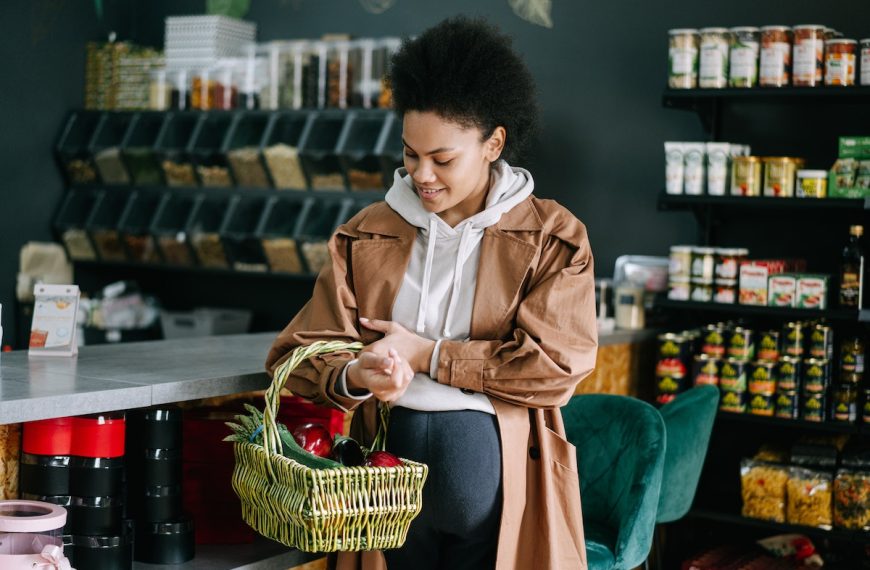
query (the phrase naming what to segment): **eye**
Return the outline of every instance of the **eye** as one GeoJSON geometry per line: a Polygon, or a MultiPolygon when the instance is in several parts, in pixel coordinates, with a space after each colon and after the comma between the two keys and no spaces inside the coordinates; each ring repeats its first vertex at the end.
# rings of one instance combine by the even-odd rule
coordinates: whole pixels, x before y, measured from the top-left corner
{"type": "Polygon", "coordinates": [[[404,156],[410,158],[417,158],[415,154],[408,151],[405,151],[404,156]]]}
{"type": "Polygon", "coordinates": [[[449,165],[452,161],[454,159],[450,159],[446,161],[440,161],[434,160],[434,163],[439,166],[445,166],[449,165]]]}

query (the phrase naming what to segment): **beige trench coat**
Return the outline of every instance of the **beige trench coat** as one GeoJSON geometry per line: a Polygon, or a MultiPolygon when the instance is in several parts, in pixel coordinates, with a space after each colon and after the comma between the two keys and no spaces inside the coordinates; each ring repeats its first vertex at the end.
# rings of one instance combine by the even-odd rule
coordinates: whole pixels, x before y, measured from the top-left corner
{"type": "MultiPolygon", "coordinates": [[[[546,570],[587,569],[575,449],[566,439],[559,408],[569,400],[578,382],[594,369],[597,347],[592,256],[584,225],[555,202],[529,197],[484,231],[469,341],[444,341],[440,347],[438,382],[488,395],[496,411],[502,445],[503,467],[503,505],[496,564],[497,570],[546,570]]],[[[329,244],[332,262],[319,274],[311,300],[279,335],[269,353],[266,365],[270,374],[294,347],[319,340],[375,342],[381,334],[359,327],[358,317],[388,320],[410,258],[417,230],[381,201],[365,209],[337,230],[329,244]]],[[[350,434],[367,445],[375,434],[376,402],[372,399],[362,402],[337,395],[333,385],[351,353],[335,353],[307,361],[294,372],[286,386],[296,394],[320,404],[347,410],[357,407],[350,434]]],[[[386,567],[380,552],[342,553],[331,560],[340,569],[378,570],[386,567]]]]}

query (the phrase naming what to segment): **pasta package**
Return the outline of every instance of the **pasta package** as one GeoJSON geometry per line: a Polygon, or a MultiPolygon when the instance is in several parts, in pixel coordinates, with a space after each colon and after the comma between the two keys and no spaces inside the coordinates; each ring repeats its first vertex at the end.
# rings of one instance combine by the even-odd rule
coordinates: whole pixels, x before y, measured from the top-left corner
{"type": "Polygon", "coordinates": [[[771,463],[749,459],[744,459],[741,463],[741,474],[742,516],[776,522],[785,522],[786,504],[786,488],[789,477],[788,468],[771,463]]]}
{"type": "Polygon", "coordinates": [[[870,530],[870,472],[857,470],[841,469],[837,473],[834,483],[834,525],[839,528],[854,530],[870,530]]]}
{"type": "Polygon", "coordinates": [[[833,478],[830,473],[808,469],[793,467],[789,470],[787,489],[787,499],[786,518],[788,523],[815,527],[830,528],[832,524],[832,500],[833,478]]]}

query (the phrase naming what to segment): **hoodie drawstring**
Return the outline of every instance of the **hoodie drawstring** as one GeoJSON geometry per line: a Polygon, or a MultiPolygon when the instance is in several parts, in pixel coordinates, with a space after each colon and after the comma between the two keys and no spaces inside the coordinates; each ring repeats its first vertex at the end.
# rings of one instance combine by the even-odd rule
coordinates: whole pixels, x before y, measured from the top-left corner
{"type": "Polygon", "coordinates": [[[442,336],[449,339],[452,335],[450,328],[451,321],[460,297],[462,274],[467,255],[467,250],[473,230],[473,224],[467,222],[462,231],[461,237],[455,263],[453,283],[447,313],[445,318],[442,336]]]}
{"type": "Polygon", "coordinates": [[[437,220],[434,216],[429,219],[429,226],[427,250],[424,267],[424,272],[421,287],[421,293],[417,319],[416,330],[417,334],[422,334],[425,329],[425,321],[428,310],[428,301],[432,267],[434,260],[434,256],[437,232],[437,220]]]}

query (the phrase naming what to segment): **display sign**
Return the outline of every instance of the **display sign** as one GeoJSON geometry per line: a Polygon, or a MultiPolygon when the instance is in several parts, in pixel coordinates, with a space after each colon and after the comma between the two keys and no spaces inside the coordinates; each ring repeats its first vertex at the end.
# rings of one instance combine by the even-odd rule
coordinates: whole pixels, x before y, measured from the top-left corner
{"type": "Polygon", "coordinates": [[[51,285],[39,284],[34,287],[35,300],[29,345],[29,355],[64,356],[73,356],[77,354],[78,350],[76,339],[76,321],[80,292],[77,285],[51,285]]]}

